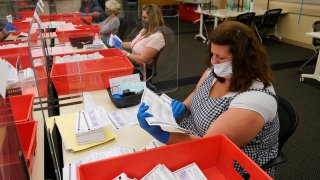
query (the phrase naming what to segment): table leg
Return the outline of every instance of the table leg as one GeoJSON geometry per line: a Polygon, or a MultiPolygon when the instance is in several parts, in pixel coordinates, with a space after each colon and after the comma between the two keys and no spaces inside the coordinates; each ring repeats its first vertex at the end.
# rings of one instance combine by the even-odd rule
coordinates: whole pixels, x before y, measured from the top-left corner
{"type": "Polygon", "coordinates": [[[304,78],[309,78],[314,79],[320,82],[320,54],[319,52],[317,62],[314,73],[312,74],[301,74],[300,81],[301,82],[305,81],[304,80],[304,78]]]}
{"type": "Polygon", "coordinates": [[[195,35],[195,39],[199,37],[203,39],[203,43],[205,43],[207,39],[206,38],[205,36],[204,38],[203,31],[203,15],[204,14],[200,13],[200,21],[199,34],[195,35]]]}
{"type": "Polygon", "coordinates": [[[262,42],[262,39],[257,28],[257,27],[253,21],[253,25],[258,36],[261,42],[262,42]]]}
{"type": "Polygon", "coordinates": [[[215,16],[214,26],[214,30],[217,26],[218,24],[218,18],[219,17],[215,16]]]}

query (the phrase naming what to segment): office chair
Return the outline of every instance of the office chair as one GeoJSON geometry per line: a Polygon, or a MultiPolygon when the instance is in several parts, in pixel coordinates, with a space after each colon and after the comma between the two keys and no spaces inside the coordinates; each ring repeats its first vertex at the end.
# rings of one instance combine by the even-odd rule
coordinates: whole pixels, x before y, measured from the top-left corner
{"type": "Polygon", "coordinates": [[[272,35],[276,37],[280,40],[282,39],[278,36],[276,34],[277,23],[278,23],[282,10],[283,9],[277,8],[279,9],[273,9],[267,10],[262,18],[261,23],[255,24],[256,31],[258,32],[258,36],[262,42],[262,38],[261,37],[266,37],[269,38],[270,35],[272,35]],[[261,36],[260,38],[260,34],[261,36]]]}
{"type": "Polygon", "coordinates": [[[119,28],[118,33],[119,38],[122,40],[124,39],[124,37],[127,27],[128,24],[127,23],[123,18],[120,18],[120,24],[119,28]]]}
{"type": "MultiPolygon", "coordinates": [[[[316,38],[312,38],[312,46],[315,53],[315,54],[304,63],[301,65],[298,71],[298,74],[301,74],[302,70],[302,68],[306,65],[316,57],[318,56],[320,48],[320,39],[316,38]]],[[[312,26],[313,27],[313,31],[316,32],[320,32],[320,21],[315,21],[312,26]]]]}
{"type": "Polygon", "coordinates": [[[276,166],[287,161],[287,158],[283,152],[281,151],[283,146],[295,131],[298,125],[299,120],[296,112],[293,106],[284,98],[278,95],[277,94],[278,102],[278,113],[280,126],[279,137],[279,142],[278,153],[277,157],[276,157],[272,159],[267,163],[264,165],[260,167],[265,170],[271,167],[276,166]]]}
{"type": "Polygon", "coordinates": [[[178,50],[177,49],[176,37],[174,31],[173,33],[172,29],[166,26],[164,26],[159,28],[159,30],[163,33],[165,41],[165,45],[153,60],[154,61],[150,64],[143,64],[142,75],[144,81],[146,81],[147,87],[152,90],[156,92],[158,92],[165,91],[169,89],[167,86],[163,87],[157,83],[170,80],[176,80],[177,78],[177,69],[176,71],[178,59],[177,54],[178,50]]]}
{"type": "Polygon", "coordinates": [[[239,15],[234,19],[237,21],[247,25],[250,27],[252,27],[253,21],[256,13],[254,12],[246,12],[248,13],[244,13],[239,15]]]}

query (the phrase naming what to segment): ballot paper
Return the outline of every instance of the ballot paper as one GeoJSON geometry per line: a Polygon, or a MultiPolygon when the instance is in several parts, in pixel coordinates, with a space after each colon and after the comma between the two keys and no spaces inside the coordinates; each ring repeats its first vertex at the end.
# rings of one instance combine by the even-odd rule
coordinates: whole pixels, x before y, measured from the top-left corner
{"type": "Polygon", "coordinates": [[[175,118],[173,117],[173,113],[171,107],[171,98],[164,94],[160,96],[159,96],[152,91],[150,89],[146,88],[142,96],[141,102],[143,102],[150,107],[150,108],[146,111],[153,115],[152,117],[147,117],[146,120],[147,121],[149,125],[156,125],[172,127],[176,128],[183,131],[184,132],[189,132],[189,131],[179,126],[176,122],[175,118]]]}
{"type": "Polygon", "coordinates": [[[156,140],[153,140],[147,144],[144,148],[138,148],[138,149],[127,147],[116,146],[112,148],[105,150],[99,151],[95,151],[91,152],[87,155],[82,158],[67,165],[63,167],[63,180],[77,180],[77,174],[76,170],[80,165],[100,160],[118,156],[122,155],[136,152],[141,150],[142,149],[148,149],[158,147],[156,142],[154,141],[156,140]]]}
{"type": "Polygon", "coordinates": [[[197,165],[196,163],[193,163],[189,165],[179,169],[173,172],[175,179],[180,180],[207,180],[207,179],[200,169],[197,165]]]}
{"type": "Polygon", "coordinates": [[[122,40],[117,36],[111,33],[109,40],[109,46],[114,46],[114,43],[116,39],[122,43],[122,40]]]}
{"type": "Polygon", "coordinates": [[[8,79],[11,66],[5,61],[0,58],[0,94],[4,99],[6,96],[6,87],[8,79]]]}
{"type": "Polygon", "coordinates": [[[139,74],[133,74],[131,75],[123,76],[115,78],[110,78],[109,81],[111,89],[111,93],[114,94],[122,94],[121,87],[119,86],[123,84],[136,83],[141,81],[140,78],[139,74]]]}
{"type": "Polygon", "coordinates": [[[121,174],[114,178],[113,180],[136,180],[136,178],[129,178],[125,173],[121,173],[121,174]]]}
{"type": "Polygon", "coordinates": [[[173,174],[166,166],[162,164],[158,164],[157,166],[152,169],[149,173],[142,178],[140,179],[143,180],[175,180],[175,178],[173,174]]]}
{"type": "Polygon", "coordinates": [[[75,133],[78,145],[79,144],[91,143],[94,142],[103,141],[105,137],[104,136],[104,131],[103,129],[104,125],[109,124],[109,121],[103,107],[97,107],[95,108],[90,110],[82,111],[77,112],[76,116],[76,120],[75,133]]]}
{"type": "Polygon", "coordinates": [[[138,123],[137,114],[139,106],[131,106],[133,107],[124,108],[114,111],[108,112],[107,115],[110,121],[110,123],[115,130],[123,128],[129,126],[137,125],[138,123]]]}

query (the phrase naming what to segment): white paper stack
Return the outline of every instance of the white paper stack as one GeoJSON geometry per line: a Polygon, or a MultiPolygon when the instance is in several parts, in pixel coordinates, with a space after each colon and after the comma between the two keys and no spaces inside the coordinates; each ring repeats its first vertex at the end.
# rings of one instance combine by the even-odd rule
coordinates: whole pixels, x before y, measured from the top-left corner
{"type": "Polygon", "coordinates": [[[162,164],[158,164],[157,166],[152,169],[149,173],[142,178],[140,179],[143,180],[156,180],[154,179],[161,180],[175,180],[175,178],[173,174],[166,166],[162,164]]]}
{"type": "Polygon", "coordinates": [[[180,180],[207,180],[207,179],[200,169],[197,165],[196,163],[193,163],[189,165],[177,170],[173,172],[175,179],[180,180]]]}
{"type": "Polygon", "coordinates": [[[105,137],[103,127],[105,119],[104,118],[108,119],[107,118],[105,114],[105,117],[100,117],[102,116],[98,109],[91,109],[93,110],[85,111],[79,111],[76,116],[76,121],[75,132],[78,144],[93,143],[91,142],[103,141],[105,137]]]}

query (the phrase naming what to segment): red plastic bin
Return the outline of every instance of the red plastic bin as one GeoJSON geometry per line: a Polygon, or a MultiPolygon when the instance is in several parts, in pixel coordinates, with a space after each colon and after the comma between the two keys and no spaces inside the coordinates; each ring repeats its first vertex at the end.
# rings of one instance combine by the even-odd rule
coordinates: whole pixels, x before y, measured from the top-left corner
{"type": "Polygon", "coordinates": [[[14,119],[16,123],[21,122],[28,121],[33,119],[33,114],[32,114],[34,95],[32,94],[26,94],[24,95],[14,96],[10,96],[9,99],[14,119]]]}
{"type": "Polygon", "coordinates": [[[23,11],[19,11],[18,13],[20,17],[21,20],[26,20],[24,19],[29,18],[33,17],[34,13],[34,10],[21,10],[23,11]]]}
{"type": "MultiPolygon", "coordinates": [[[[107,57],[121,56],[124,57],[123,53],[117,48],[112,48],[108,49],[96,50],[92,50],[81,52],[73,53],[69,53],[61,55],[58,56],[62,57],[67,55],[82,54],[92,54],[96,52],[99,52],[102,56],[107,57]]],[[[55,56],[54,55],[53,62],[54,63],[56,63],[56,57],[59,55],[55,56]]]]}
{"type": "Polygon", "coordinates": [[[53,64],[51,72],[50,77],[59,95],[67,94],[76,93],[84,91],[91,91],[105,89],[109,88],[109,79],[132,74],[133,70],[133,66],[127,57],[123,56],[113,57],[107,57],[100,59],[84,61],[68,63],[57,64],[53,64]]]}
{"type": "Polygon", "coordinates": [[[13,32],[12,31],[12,35],[16,36],[20,34],[21,32],[28,33],[29,33],[30,28],[31,26],[31,22],[25,22],[13,21],[12,25],[18,29],[17,31],[13,32]]]}
{"type": "Polygon", "coordinates": [[[37,143],[36,139],[37,125],[37,121],[32,121],[34,120],[31,121],[18,123],[16,124],[18,133],[20,140],[21,145],[24,155],[30,174],[32,173],[34,160],[36,152],[36,145],[37,143]]]}
{"type": "Polygon", "coordinates": [[[191,22],[193,22],[199,19],[200,19],[200,14],[195,12],[195,6],[192,4],[180,4],[178,5],[179,13],[179,18],[184,21],[191,22]]]}
{"type": "Polygon", "coordinates": [[[99,36],[100,32],[100,27],[97,25],[84,25],[80,27],[79,26],[78,29],[65,31],[59,31],[57,28],[56,33],[60,43],[68,42],[70,37],[72,38],[77,37],[89,36],[93,36],[94,37],[97,33],[99,36]]]}
{"type": "MultiPolygon", "coordinates": [[[[37,79],[39,91],[40,94],[38,96],[43,98],[46,97],[47,97],[48,93],[48,80],[46,68],[45,66],[39,66],[34,68],[37,79]]],[[[38,94],[37,92],[36,94],[38,94]]]]}
{"type": "Polygon", "coordinates": [[[55,14],[51,14],[51,19],[54,21],[61,20],[61,18],[65,18],[76,17],[82,17],[82,15],[79,11],[78,13],[67,13],[55,14]]]}
{"type": "Polygon", "coordinates": [[[233,168],[233,161],[236,160],[250,175],[250,179],[255,180],[268,180],[272,178],[266,174],[266,173],[245,154],[224,135],[218,135],[177,144],[166,146],[112,158],[81,165],[77,171],[79,180],[97,180],[112,179],[123,172],[124,172],[130,177],[141,178],[149,172],[154,167],[158,164],[165,164],[172,172],[194,162],[196,163],[208,179],[214,179],[223,180],[228,179],[232,180],[243,179],[239,173],[233,168]]]}
{"type": "MultiPolygon", "coordinates": [[[[22,68],[26,68],[31,67],[31,63],[30,59],[28,46],[24,47],[21,47],[4,49],[0,49],[0,57],[5,59],[6,60],[15,67],[16,67],[16,63],[19,56],[20,57],[20,61],[19,59],[22,68]]],[[[18,42],[2,42],[1,41],[0,46],[4,45],[13,44],[26,43],[26,41],[22,41],[18,42]]]]}

